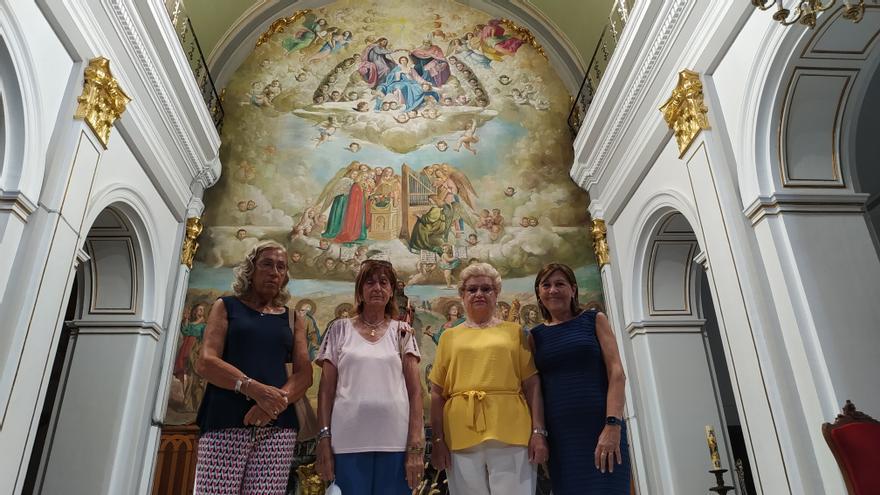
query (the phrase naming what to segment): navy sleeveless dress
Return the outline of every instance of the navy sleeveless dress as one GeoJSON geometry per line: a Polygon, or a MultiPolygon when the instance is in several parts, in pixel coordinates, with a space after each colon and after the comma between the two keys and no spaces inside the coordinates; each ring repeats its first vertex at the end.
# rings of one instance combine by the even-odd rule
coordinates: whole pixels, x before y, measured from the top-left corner
{"type": "MultiPolygon", "coordinates": [[[[234,296],[220,297],[226,309],[228,324],[222,359],[256,381],[279,388],[288,380],[285,363],[292,361],[293,337],[289,325],[289,309],[281,314],[263,314],[247,306],[234,296]]],[[[254,404],[245,395],[208,384],[196,420],[202,433],[228,428],[244,428],[244,417],[254,404]]],[[[299,425],[294,407],[289,407],[281,413],[273,423],[276,427],[298,429],[299,425]]]]}
{"type": "Polygon", "coordinates": [[[541,381],[544,401],[546,427],[549,433],[548,441],[550,450],[549,467],[553,495],[573,495],[596,494],[610,495],[630,493],[630,466],[626,427],[622,426],[620,447],[624,464],[614,466],[614,473],[601,473],[595,466],[594,453],[599,437],[605,425],[608,385],[606,369],[595,330],[596,311],[586,311],[566,322],[554,326],[538,325],[531,330],[535,348],[534,357],[541,381]]]}

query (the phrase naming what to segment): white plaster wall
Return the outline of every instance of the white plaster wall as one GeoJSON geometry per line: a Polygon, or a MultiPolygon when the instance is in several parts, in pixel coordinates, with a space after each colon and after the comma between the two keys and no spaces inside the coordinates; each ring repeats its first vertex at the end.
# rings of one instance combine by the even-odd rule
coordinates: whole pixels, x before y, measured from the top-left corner
{"type": "Polygon", "coordinates": [[[880,307],[877,303],[877,295],[880,290],[880,264],[862,214],[818,214],[806,215],[788,214],[767,222],[766,228],[771,230],[780,249],[788,247],[791,259],[783,261],[786,265],[785,282],[793,296],[797,322],[807,346],[816,346],[808,355],[821,361],[807,363],[812,370],[822,363],[826,366],[831,389],[823,409],[826,417],[835,412],[849,398],[864,411],[880,411],[877,377],[880,373],[880,307]]]}
{"type": "MultiPolygon", "coordinates": [[[[131,2],[78,0],[68,2],[12,0],[0,3],[0,35],[12,54],[25,101],[25,122],[17,122],[25,139],[22,184],[36,210],[0,237],[0,312],[5,316],[0,327],[0,493],[18,493],[23,483],[59,335],[59,329],[72,282],[74,260],[98,214],[110,205],[132,219],[139,242],[140,303],[136,314],[139,330],[124,324],[126,334],[115,337],[84,335],[78,349],[88,361],[73,361],[72,375],[88,381],[88,386],[72,385],[71,392],[91,408],[77,411],[74,399],[62,411],[61,420],[67,425],[59,438],[56,460],[67,452],[83,463],[82,471],[63,473],[79,485],[63,487],[65,493],[135,493],[148,491],[159,431],[150,425],[152,414],[166,402],[160,386],[161,366],[171,367],[165,352],[172,347],[162,329],[178,321],[183,294],[178,256],[186,208],[191,199],[216,180],[218,138],[201,100],[178,100],[176,94],[191,94],[192,76],[185,72],[169,77],[168,71],[182,70],[159,61],[161,57],[181,50],[173,36],[168,36],[164,11],[153,9],[158,2],[131,7],[131,2]],[[109,56],[114,74],[133,101],[113,129],[108,149],[103,147],[84,123],[73,118],[86,62],[97,55],[109,56]],[[65,434],[76,442],[63,443],[65,434]],[[93,407],[103,402],[107,409],[93,407]]],[[[9,167],[3,166],[0,189],[10,183],[9,167]]]]}

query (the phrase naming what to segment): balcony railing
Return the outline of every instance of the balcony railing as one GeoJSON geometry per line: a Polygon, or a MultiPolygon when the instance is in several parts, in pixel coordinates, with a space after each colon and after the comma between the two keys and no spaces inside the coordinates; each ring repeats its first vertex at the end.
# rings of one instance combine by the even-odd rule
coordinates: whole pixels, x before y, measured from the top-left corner
{"type": "Polygon", "coordinates": [[[616,0],[610,13],[608,22],[603,29],[586,70],[584,78],[577,94],[574,98],[568,118],[568,124],[573,137],[577,135],[613,53],[616,48],[624,27],[627,22],[635,0],[616,0]]]}
{"type": "Polygon", "coordinates": [[[166,0],[165,5],[197,84],[217,130],[221,131],[224,115],[222,104],[222,98],[217,89],[209,71],[204,54],[198,40],[189,17],[186,13],[182,0],[166,0]]]}

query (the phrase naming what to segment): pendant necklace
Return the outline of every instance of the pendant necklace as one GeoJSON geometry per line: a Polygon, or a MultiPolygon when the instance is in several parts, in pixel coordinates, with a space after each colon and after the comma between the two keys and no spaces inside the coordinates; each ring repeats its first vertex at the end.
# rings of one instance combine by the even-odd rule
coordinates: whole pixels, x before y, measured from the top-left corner
{"type": "Polygon", "coordinates": [[[385,322],[385,318],[375,323],[368,322],[362,315],[360,319],[364,325],[370,329],[370,336],[375,338],[376,333],[376,329],[385,322]]]}

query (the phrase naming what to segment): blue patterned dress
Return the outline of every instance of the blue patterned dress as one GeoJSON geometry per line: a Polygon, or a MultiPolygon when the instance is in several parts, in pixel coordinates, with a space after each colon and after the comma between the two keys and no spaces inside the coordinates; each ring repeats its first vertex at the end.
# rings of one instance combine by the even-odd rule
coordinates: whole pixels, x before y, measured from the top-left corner
{"type": "Polygon", "coordinates": [[[594,453],[600,435],[605,425],[608,384],[606,368],[596,334],[595,311],[585,311],[578,316],[566,322],[552,326],[538,325],[531,330],[535,347],[534,358],[541,380],[544,402],[546,426],[549,432],[548,440],[550,449],[549,468],[554,495],[573,495],[596,494],[610,495],[630,493],[630,466],[626,427],[622,426],[620,447],[624,464],[615,464],[613,473],[602,473],[595,468],[594,453]]]}

